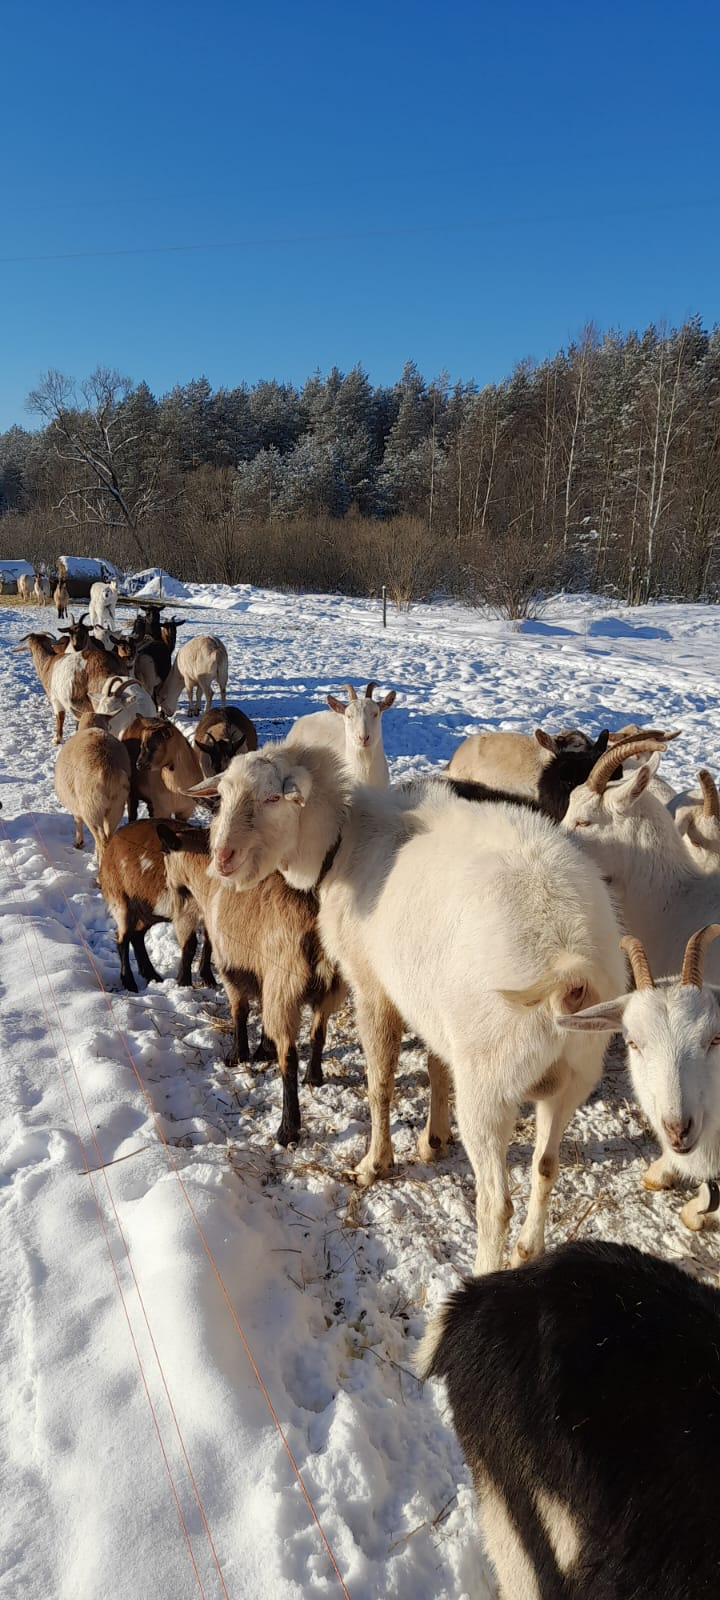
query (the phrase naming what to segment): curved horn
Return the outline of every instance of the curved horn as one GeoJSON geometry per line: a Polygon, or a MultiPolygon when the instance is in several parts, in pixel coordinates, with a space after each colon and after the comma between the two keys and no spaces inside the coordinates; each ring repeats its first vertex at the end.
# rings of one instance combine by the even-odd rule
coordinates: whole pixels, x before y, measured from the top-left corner
{"type": "Polygon", "coordinates": [[[372,698],[375,689],[377,685],[374,681],[370,681],[367,685],[365,692],[365,698],[372,698]]]}
{"type": "Polygon", "coordinates": [[[620,940],[620,947],[626,952],[629,959],[635,984],[637,990],[655,987],[645,950],[640,940],[632,936],[627,936],[620,940]]]}
{"type": "Polygon", "coordinates": [[[707,817],[720,818],[720,799],[717,788],[710,772],[706,769],[702,769],[697,773],[703,797],[703,815],[707,817]]]}
{"type": "Polygon", "coordinates": [[[351,684],[346,684],[342,686],[344,690],[348,693],[349,698],[354,701],[357,701],[358,697],[356,692],[354,688],[351,684]]]}
{"type": "Polygon", "coordinates": [[[693,986],[701,989],[703,983],[703,974],[706,945],[720,935],[720,924],[714,923],[703,927],[688,940],[684,956],[680,981],[682,986],[693,986]]]}
{"type": "Polygon", "coordinates": [[[602,795],[615,771],[630,757],[645,753],[662,752],[666,749],[664,741],[650,738],[631,738],[626,741],[615,745],[600,756],[586,781],[587,787],[596,794],[602,795]]]}

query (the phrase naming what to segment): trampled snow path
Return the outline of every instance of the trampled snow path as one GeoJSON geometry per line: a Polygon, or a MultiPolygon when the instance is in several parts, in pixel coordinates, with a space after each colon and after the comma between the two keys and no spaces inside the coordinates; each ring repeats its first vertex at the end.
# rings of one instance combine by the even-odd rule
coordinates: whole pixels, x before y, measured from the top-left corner
{"type": "MultiPolygon", "coordinates": [[[[344,1176],[363,1150],[369,1120],[351,1011],[336,1021],[326,1059],[326,1085],[302,1094],[304,1141],[288,1154],[273,1143],[281,1102],[276,1068],[233,1076],[223,1068],[225,1003],[210,990],[179,991],[170,979],[132,998],[119,991],[114,938],[89,858],[72,850],[72,824],[54,799],[50,712],[27,657],[7,650],[41,614],[2,607],[0,670],[0,1038],[4,1076],[0,1205],[3,1270],[0,1286],[5,1376],[0,1401],[4,1493],[0,1513],[0,1595],[67,1600],[137,1600],[137,1596],[338,1596],[342,1591],[251,1368],[236,1322],[243,1328],[352,1600],[456,1600],[493,1594],[476,1535],[469,1482],[437,1388],[420,1389],[409,1369],[427,1314],[472,1264],[474,1227],[469,1166],[460,1147],[439,1170],[417,1163],[414,1140],[426,1113],[422,1050],[406,1040],[395,1107],[396,1178],[360,1197],[344,1176]]],[[[216,631],[230,648],[232,698],[254,716],[262,738],[278,737],[328,689],[373,677],[399,694],[383,725],[395,776],[446,760],[460,736],[482,724],[599,726],[640,719],[683,728],[662,767],[680,785],[720,748],[716,687],[720,660],[720,617],[714,608],[656,607],[644,613],[611,612],[583,598],[559,602],[521,634],[455,606],[420,607],[380,628],[379,607],[368,602],[218,589],[195,591],[205,604],[184,632],[216,631]]],[[[572,1121],[551,1213],[550,1244],[575,1235],[631,1240],[708,1274],[716,1264],[714,1237],[689,1235],[679,1222],[680,1196],[644,1194],[639,1177],[652,1150],[616,1059],[597,1095],[572,1121]]],[[[523,1119],[510,1154],[517,1217],[527,1197],[532,1124],[523,1119]]],[[[161,928],[151,936],[152,959],[168,977],[177,965],[173,934],[161,928]]]]}

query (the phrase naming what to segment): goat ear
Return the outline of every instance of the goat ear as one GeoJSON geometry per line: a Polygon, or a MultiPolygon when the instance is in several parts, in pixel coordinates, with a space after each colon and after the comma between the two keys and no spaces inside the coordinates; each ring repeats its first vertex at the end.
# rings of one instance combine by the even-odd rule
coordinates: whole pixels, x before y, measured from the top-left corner
{"type": "Polygon", "coordinates": [[[631,809],[646,789],[659,764],[659,753],[655,752],[648,759],[625,779],[605,791],[606,797],[618,813],[623,814],[631,809]]]}
{"type": "Polygon", "coordinates": [[[164,855],[179,851],[182,847],[182,842],[175,831],[167,824],[159,820],[156,824],[157,835],[164,855]]]}
{"type": "Polygon", "coordinates": [[[340,701],[332,695],[328,695],[326,698],[326,703],[332,711],[344,716],[345,712],[347,708],[346,704],[340,701]]]}
{"type": "Polygon", "coordinates": [[[616,1032],[622,1030],[625,1008],[631,996],[627,994],[615,999],[598,1004],[572,1014],[555,1014],[553,1019],[557,1027],[567,1030],[616,1032]]]}
{"type": "Polygon", "coordinates": [[[597,756],[602,755],[608,746],[610,737],[610,733],[608,729],[603,729],[595,742],[592,753],[597,756]]]}
{"type": "Polygon", "coordinates": [[[184,791],[188,796],[193,797],[212,796],[218,794],[218,788],[219,774],[206,779],[184,791]]]}
{"type": "Polygon", "coordinates": [[[307,797],[295,774],[290,774],[283,780],[282,791],[283,797],[302,807],[305,805],[307,797]]]}
{"type": "Polygon", "coordinates": [[[555,739],[541,728],[536,728],[534,734],[536,740],[540,746],[554,754],[557,752],[557,745],[555,739]]]}
{"type": "Polygon", "coordinates": [[[217,742],[212,738],[212,744],[200,740],[196,737],[194,741],[194,748],[202,751],[209,756],[212,754],[217,742]]]}
{"type": "Polygon", "coordinates": [[[390,708],[396,700],[396,690],[390,690],[379,703],[379,708],[381,713],[390,708]]]}

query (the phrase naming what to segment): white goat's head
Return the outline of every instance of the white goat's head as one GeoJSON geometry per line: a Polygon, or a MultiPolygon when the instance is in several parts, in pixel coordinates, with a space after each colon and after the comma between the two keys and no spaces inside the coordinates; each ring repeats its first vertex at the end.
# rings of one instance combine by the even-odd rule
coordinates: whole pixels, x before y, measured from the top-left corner
{"type": "Polygon", "coordinates": [[[252,888],[272,872],[286,865],[296,846],[300,813],[311,791],[311,774],[285,756],[276,745],[271,754],[254,752],[234,758],[224,772],[194,787],[193,794],[219,796],[220,806],[213,819],[210,832],[211,863],[209,873],[239,890],[252,888]]]}
{"type": "Polygon", "coordinates": [[[562,1029],[622,1031],[628,1047],[628,1061],[636,1097],[662,1145],[676,1156],[688,1156],[700,1145],[704,1132],[716,1137],[720,1128],[720,1005],[717,990],[703,985],[704,950],[708,942],[720,935],[720,924],[709,924],[688,940],[680,978],[663,980],[655,986],[641,941],[628,937],[621,941],[629,956],[636,985],[635,990],[616,999],[555,1019],[562,1029]]]}
{"type": "Polygon", "coordinates": [[[381,716],[395,701],[396,691],[392,690],[379,702],[374,701],[373,692],[376,686],[374,682],[368,682],[364,696],[359,698],[353,686],[345,685],[349,698],[346,704],[332,695],[327,695],[327,704],[331,710],[344,717],[347,750],[371,750],[382,741],[381,716]]]}
{"type": "Polygon", "coordinates": [[[675,821],[692,861],[699,870],[713,872],[720,870],[720,797],[711,773],[706,769],[702,769],[697,773],[702,799],[697,805],[689,805],[676,812],[675,821]]]}
{"type": "MultiPolygon", "coordinates": [[[[600,756],[586,781],[571,792],[568,807],[560,825],[567,831],[583,830],[581,835],[593,847],[625,835],[630,839],[634,831],[632,814],[657,768],[660,753],[666,748],[665,743],[653,738],[630,738],[615,745],[600,756]],[[635,767],[628,776],[610,786],[610,780],[622,763],[639,756],[646,757],[642,765],[635,767]]],[[[665,810],[657,802],[656,809],[665,810]]]]}
{"type": "Polygon", "coordinates": [[[337,841],[346,812],[349,790],[343,763],[328,749],[309,748],[291,741],[234,757],[225,771],[193,787],[190,793],[197,796],[219,795],[220,804],[210,829],[210,875],[241,891],[255,886],[274,871],[280,871],[294,888],[309,889],[316,885],[328,850],[337,841]]]}

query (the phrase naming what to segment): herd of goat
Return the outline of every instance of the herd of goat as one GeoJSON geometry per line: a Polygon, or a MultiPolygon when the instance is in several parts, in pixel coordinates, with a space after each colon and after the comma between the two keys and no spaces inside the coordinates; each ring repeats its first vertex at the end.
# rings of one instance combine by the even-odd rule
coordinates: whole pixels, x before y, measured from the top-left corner
{"type": "Polygon", "coordinates": [[[367,1074],[371,1142],[354,1175],[363,1187],[392,1169],[391,1106],[403,1028],[418,1034],[428,1047],[429,1106],[418,1148],[423,1161],[439,1160],[451,1139],[450,1099],[476,1180],[476,1277],[457,1292],[428,1331],[419,1363],[423,1374],[445,1377],[456,1427],[474,1480],[486,1544],[505,1600],[688,1600],[720,1593],[720,1538],[708,1513],[720,1417],[720,1306],[718,1291],[627,1245],[568,1244],[544,1257],[545,1220],[566,1125],[600,1080],[607,1033],[623,1034],[633,1089],[661,1150],[642,1180],[653,1191],[692,1184],[681,1218],[693,1230],[706,1226],[720,1209],[720,1004],[712,983],[720,974],[720,797],[708,770],[681,796],[656,774],[661,755],[676,732],[632,725],[591,738],[579,731],[485,732],[464,739],[445,770],[391,787],[382,724],[396,693],[375,699],[373,684],[296,721],[283,741],[262,746],[246,712],[226,704],[228,652],[214,636],[193,637],[174,654],[179,619],[141,608],[129,633],[117,632],[114,585],[94,585],[89,616],[23,639],[55,716],[56,794],[75,820],[77,847],[87,826],[96,844],[100,887],[116,926],[122,984],[136,990],[130,950],[143,980],[159,980],[144,942],[149,927],[172,921],[180,949],[179,983],[189,985],[201,938],[201,983],[223,982],[233,1019],[232,1065],[249,1060],[248,1017],[252,1001],[262,1010],[261,1055],[279,1060],[283,1089],[279,1143],[295,1143],[300,1133],[297,1038],[303,1006],[313,1009],[306,1083],[320,1085],[327,1022],[351,990],[367,1074]],[[537,1111],[529,1206],[512,1253],[513,1272],[500,1272],[512,1208],[506,1158],[519,1108],[531,1100],[537,1111]],[[198,721],[192,744],[171,720],[183,691],[198,721]],[[189,822],[197,803],[210,811],[208,828],[189,822]],[[68,712],[79,726],[62,744],[68,712]]]}

